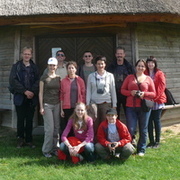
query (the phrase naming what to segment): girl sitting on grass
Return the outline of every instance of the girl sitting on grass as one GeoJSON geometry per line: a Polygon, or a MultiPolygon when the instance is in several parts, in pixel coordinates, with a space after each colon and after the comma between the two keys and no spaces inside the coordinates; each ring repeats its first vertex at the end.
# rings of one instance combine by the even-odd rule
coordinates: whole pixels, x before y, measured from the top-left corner
{"type": "Polygon", "coordinates": [[[71,157],[73,163],[76,163],[84,159],[84,158],[88,161],[92,162],[94,159],[94,146],[93,141],[94,135],[93,126],[93,122],[92,118],[88,116],[86,111],[86,107],[84,103],[77,103],[77,104],[73,113],[69,120],[67,125],[61,137],[62,142],[60,145],[59,155],[59,159],[63,160],[67,160],[67,155],[71,157]],[[74,137],[68,137],[69,132],[70,134],[71,128],[73,129],[74,137]]]}

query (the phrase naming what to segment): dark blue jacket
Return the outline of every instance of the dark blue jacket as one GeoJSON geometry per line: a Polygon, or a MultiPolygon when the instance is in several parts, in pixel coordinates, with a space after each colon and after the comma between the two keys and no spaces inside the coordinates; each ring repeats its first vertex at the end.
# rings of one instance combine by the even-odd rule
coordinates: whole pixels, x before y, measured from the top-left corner
{"type": "Polygon", "coordinates": [[[29,100],[34,106],[37,105],[38,101],[39,85],[39,74],[38,69],[37,67],[31,59],[30,62],[30,67],[28,75],[29,82],[29,86],[27,87],[26,83],[26,79],[25,76],[27,73],[25,65],[24,66],[22,59],[15,64],[13,65],[10,73],[9,82],[11,88],[13,89],[14,93],[14,104],[18,106],[22,105],[23,101],[26,100],[26,95],[25,97],[24,93],[26,90],[30,91],[34,93],[34,98],[33,96],[32,100],[29,100]]]}

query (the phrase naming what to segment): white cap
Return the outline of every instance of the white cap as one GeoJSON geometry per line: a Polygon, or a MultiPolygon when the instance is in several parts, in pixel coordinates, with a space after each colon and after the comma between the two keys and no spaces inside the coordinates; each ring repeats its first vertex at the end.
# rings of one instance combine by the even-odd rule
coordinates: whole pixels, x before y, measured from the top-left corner
{"type": "Polygon", "coordinates": [[[58,64],[58,62],[56,58],[52,57],[50,59],[49,57],[47,64],[59,65],[58,64]]]}

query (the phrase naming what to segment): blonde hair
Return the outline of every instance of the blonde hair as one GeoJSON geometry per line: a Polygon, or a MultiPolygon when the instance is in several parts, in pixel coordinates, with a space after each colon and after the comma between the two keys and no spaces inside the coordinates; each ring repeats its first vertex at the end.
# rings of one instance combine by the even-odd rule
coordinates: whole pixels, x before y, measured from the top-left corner
{"type": "Polygon", "coordinates": [[[78,122],[79,119],[76,113],[76,110],[77,106],[82,105],[85,107],[85,111],[84,115],[82,119],[83,121],[82,125],[82,129],[86,130],[87,128],[87,119],[88,117],[86,109],[86,105],[84,103],[80,102],[78,104],[77,102],[75,109],[73,113],[70,117],[70,119],[73,119],[73,126],[75,130],[76,128],[76,130],[80,128],[80,126],[78,122]]]}
{"type": "Polygon", "coordinates": [[[33,53],[33,51],[31,47],[25,47],[22,49],[22,53],[26,50],[30,50],[32,55],[33,53]]]}

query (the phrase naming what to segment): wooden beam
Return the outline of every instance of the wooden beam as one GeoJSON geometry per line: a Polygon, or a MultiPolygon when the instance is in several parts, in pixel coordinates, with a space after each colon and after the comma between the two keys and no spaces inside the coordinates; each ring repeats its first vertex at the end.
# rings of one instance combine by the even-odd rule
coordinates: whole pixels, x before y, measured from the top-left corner
{"type": "Polygon", "coordinates": [[[114,14],[100,15],[102,14],[96,15],[98,14],[92,15],[87,15],[81,14],[83,15],[70,14],[72,15],[46,15],[26,16],[18,16],[4,17],[0,17],[0,26],[9,25],[32,25],[61,24],[65,25],[66,24],[86,24],[90,25],[91,23],[102,24],[116,24],[122,23],[143,22],[163,22],[176,24],[180,24],[180,16],[175,14],[124,14],[114,14]]]}

